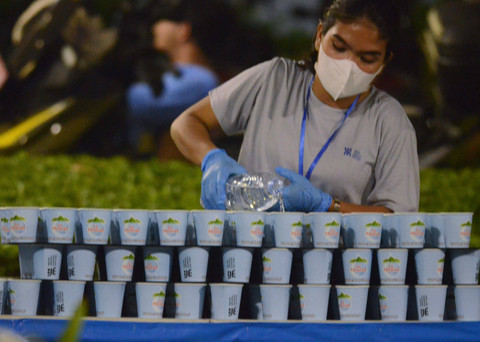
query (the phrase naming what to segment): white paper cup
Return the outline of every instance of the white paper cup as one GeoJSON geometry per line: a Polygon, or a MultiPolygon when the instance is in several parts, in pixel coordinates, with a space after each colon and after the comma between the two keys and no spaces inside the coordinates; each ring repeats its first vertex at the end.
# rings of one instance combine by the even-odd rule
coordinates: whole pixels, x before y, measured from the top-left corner
{"type": "Polygon", "coordinates": [[[293,253],[289,249],[283,248],[272,248],[268,249],[262,249],[262,255],[263,271],[262,275],[263,283],[268,284],[288,284],[290,281],[291,268],[292,268],[293,253]]]}
{"type": "Polygon", "coordinates": [[[111,227],[113,209],[78,209],[77,214],[77,220],[81,229],[78,237],[78,241],[85,244],[104,245],[108,243],[111,227]]]}
{"type": "Polygon", "coordinates": [[[221,210],[193,210],[191,211],[193,218],[198,246],[222,246],[223,235],[226,217],[226,212],[221,210]]]}
{"type": "Polygon", "coordinates": [[[342,251],[343,271],[344,269],[345,284],[350,285],[369,284],[370,282],[372,259],[372,249],[346,249],[342,251]]]}
{"type": "Polygon", "coordinates": [[[53,282],[53,286],[54,304],[53,310],[54,316],[61,317],[72,317],[75,311],[82,302],[84,293],[85,283],[84,281],[66,281],[58,280],[53,282]]]}
{"type": "Polygon", "coordinates": [[[263,239],[266,219],[265,218],[265,213],[257,212],[240,211],[229,214],[230,219],[234,224],[236,235],[236,245],[243,247],[261,247],[263,239]]]}
{"type": "Polygon", "coordinates": [[[407,269],[408,253],[408,249],[391,248],[387,249],[379,249],[377,252],[377,258],[379,271],[380,283],[383,285],[394,284],[401,285],[405,284],[406,273],[407,269]]]}
{"type": "Polygon", "coordinates": [[[408,285],[383,285],[379,287],[378,294],[379,304],[381,317],[382,321],[397,322],[401,322],[406,321],[408,298],[408,285]]]}
{"type": "Polygon", "coordinates": [[[340,316],[340,320],[345,321],[365,321],[365,316],[369,285],[355,285],[353,286],[336,286],[336,292],[340,316]]]}
{"type": "Polygon", "coordinates": [[[449,252],[451,257],[451,261],[453,280],[454,284],[461,285],[459,284],[468,285],[474,285],[478,284],[479,279],[480,263],[480,250],[466,249],[450,249],[449,252]]]}
{"type": "Polygon", "coordinates": [[[178,319],[193,320],[197,320],[202,318],[206,284],[202,283],[188,283],[190,284],[182,283],[174,283],[175,299],[175,318],[178,319]]]}
{"type": "Polygon", "coordinates": [[[338,248],[339,244],[340,237],[340,233],[342,221],[342,213],[310,213],[305,215],[305,221],[310,227],[312,233],[313,239],[313,246],[317,248],[338,248]]]}
{"type": "Polygon", "coordinates": [[[426,242],[428,241],[429,246],[433,248],[446,248],[445,241],[445,228],[446,224],[445,220],[444,213],[429,213],[427,221],[428,221],[426,233],[426,242]]]}
{"type": "Polygon", "coordinates": [[[304,213],[296,212],[274,212],[270,213],[274,228],[275,246],[281,248],[300,248],[302,241],[303,224],[304,218],[304,213]]]}
{"type": "Polygon", "coordinates": [[[168,247],[145,247],[143,250],[144,261],[145,277],[147,282],[168,282],[170,279],[170,274],[171,270],[173,249],[168,247]]]}
{"type": "Polygon", "coordinates": [[[135,258],[135,247],[121,246],[105,246],[105,259],[107,279],[109,281],[123,281],[123,282],[132,280],[133,270],[135,258]]]}
{"type": "Polygon", "coordinates": [[[476,285],[458,285],[454,287],[455,302],[456,308],[456,319],[459,321],[480,321],[480,286],[476,285]]]}
{"type": "Polygon", "coordinates": [[[220,283],[218,284],[210,284],[211,296],[211,318],[217,320],[238,320],[243,284],[228,284],[220,283]]]}
{"type": "Polygon", "coordinates": [[[68,280],[85,281],[92,281],[94,276],[95,266],[96,260],[97,246],[75,245],[70,245],[66,247],[67,266],[68,272],[68,280]]]}
{"type": "Polygon", "coordinates": [[[33,279],[52,280],[58,280],[60,276],[60,270],[62,259],[63,249],[63,245],[38,245],[33,252],[33,279]]]}
{"type": "Polygon", "coordinates": [[[181,282],[205,282],[207,273],[209,253],[209,247],[180,247],[179,250],[179,259],[181,282]]]}
{"type": "Polygon", "coordinates": [[[72,208],[42,208],[40,211],[40,215],[45,225],[47,235],[48,243],[69,244],[73,242],[76,220],[76,209],[72,208]]]}
{"type": "Polygon", "coordinates": [[[303,251],[304,282],[306,284],[330,284],[330,279],[332,264],[333,255],[332,251],[325,249],[307,249],[303,251]]]}
{"type": "Polygon", "coordinates": [[[325,321],[327,318],[328,305],[331,285],[327,285],[299,284],[298,286],[300,298],[300,304],[302,320],[307,321],[325,321]]]}
{"type": "Polygon", "coordinates": [[[379,248],[381,240],[383,218],[383,214],[375,213],[351,213],[347,218],[345,227],[347,239],[346,245],[355,248],[379,248]]]}
{"type": "Polygon", "coordinates": [[[154,212],[158,226],[160,242],[160,245],[165,246],[184,246],[185,244],[188,221],[189,211],[187,210],[155,210],[154,212]]]}
{"type": "Polygon", "coordinates": [[[264,285],[259,285],[261,294],[262,305],[263,319],[265,320],[286,321],[288,318],[288,311],[289,307],[290,293],[292,285],[264,285]]]}
{"type": "Polygon", "coordinates": [[[124,296],[126,282],[113,282],[95,281],[93,283],[95,300],[96,314],[97,317],[108,318],[121,318],[124,296]]]}
{"type": "Polygon", "coordinates": [[[39,220],[39,209],[34,207],[9,207],[10,221],[10,243],[35,243],[37,240],[37,231],[39,220]]]}
{"type": "Polygon", "coordinates": [[[6,314],[5,313],[5,308],[6,300],[8,289],[8,279],[6,278],[0,278],[0,315],[6,314]]]}
{"type": "Polygon", "coordinates": [[[415,288],[416,294],[416,298],[418,317],[419,321],[443,321],[445,308],[446,298],[447,285],[416,285],[415,288]]]}
{"type": "Polygon", "coordinates": [[[146,243],[148,230],[150,222],[150,211],[146,210],[122,209],[115,209],[114,212],[115,221],[119,230],[120,244],[125,245],[144,246],[146,243]]]}
{"type": "Polygon", "coordinates": [[[10,301],[11,311],[12,316],[36,316],[40,290],[41,280],[23,279],[9,279],[8,284],[8,292],[10,301]]]}
{"type": "Polygon", "coordinates": [[[9,209],[7,208],[0,208],[0,224],[1,230],[0,228],[1,236],[1,242],[2,244],[6,244],[10,243],[11,236],[10,223],[10,216],[9,209]]]}
{"type": "Polygon", "coordinates": [[[247,283],[249,282],[252,262],[252,249],[244,248],[222,248],[223,270],[223,282],[247,283]]]}
{"type": "Polygon", "coordinates": [[[425,242],[425,232],[427,221],[428,216],[424,213],[394,213],[394,222],[395,226],[394,228],[400,238],[400,248],[424,248],[425,242]]]}
{"type": "Polygon", "coordinates": [[[163,317],[164,306],[166,293],[166,283],[141,282],[137,282],[135,286],[138,318],[154,318],[159,319],[163,317]]]}
{"type": "Polygon", "coordinates": [[[473,219],[473,212],[467,212],[465,213],[444,213],[445,225],[445,236],[446,248],[469,248],[471,235],[471,231],[473,219]]]}
{"type": "Polygon", "coordinates": [[[417,283],[423,285],[438,285],[442,284],[445,260],[445,253],[440,249],[423,249],[415,251],[415,262],[417,274],[417,283]]]}

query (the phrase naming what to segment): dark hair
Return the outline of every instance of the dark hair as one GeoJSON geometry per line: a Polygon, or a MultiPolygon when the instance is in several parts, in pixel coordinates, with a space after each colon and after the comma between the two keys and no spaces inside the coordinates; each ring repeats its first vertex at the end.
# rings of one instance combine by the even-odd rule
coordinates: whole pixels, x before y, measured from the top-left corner
{"type": "MultiPolygon", "coordinates": [[[[382,38],[387,41],[386,52],[385,58],[389,57],[393,49],[392,47],[397,39],[400,23],[400,19],[399,10],[394,0],[335,0],[332,4],[325,12],[322,22],[323,26],[322,35],[326,34],[330,28],[334,26],[337,20],[345,23],[349,23],[361,18],[366,18],[372,22],[378,29],[382,38]]],[[[314,47],[316,33],[312,43],[312,48],[308,59],[302,62],[306,67],[314,72],[314,65],[318,56],[318,52],[314,47]]]]}

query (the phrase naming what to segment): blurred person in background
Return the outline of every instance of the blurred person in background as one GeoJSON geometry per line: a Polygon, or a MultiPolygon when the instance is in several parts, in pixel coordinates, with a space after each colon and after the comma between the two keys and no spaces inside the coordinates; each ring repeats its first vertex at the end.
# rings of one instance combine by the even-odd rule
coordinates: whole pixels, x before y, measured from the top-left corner
{"type": "Polygon", "coordinates": [[[7,80],[9,75],[3,59],[1,55],[0,56],[0,90],[2,89],[7,80]]]}

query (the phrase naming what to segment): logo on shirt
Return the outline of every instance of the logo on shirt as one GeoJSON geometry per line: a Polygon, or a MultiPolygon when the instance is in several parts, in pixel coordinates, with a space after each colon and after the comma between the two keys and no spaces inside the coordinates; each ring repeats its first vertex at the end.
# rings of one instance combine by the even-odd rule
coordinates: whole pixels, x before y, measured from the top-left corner
{"type": "Polygon", "coordinates": [[[361,161],[361,155],[360,151],[357,150],[352,148],[353,147],[344,147],[344,156],[346,156],[354,159],[358,161],[361,161]]]}

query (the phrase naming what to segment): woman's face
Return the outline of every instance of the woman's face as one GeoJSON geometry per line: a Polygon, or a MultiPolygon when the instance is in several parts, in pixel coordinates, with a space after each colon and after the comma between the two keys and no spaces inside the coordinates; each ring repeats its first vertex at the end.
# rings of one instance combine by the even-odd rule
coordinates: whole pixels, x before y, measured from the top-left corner
{"type": "Polygon", "coordinates": [[[315,43],[315,47],[317,50],[322,46],[326,54],[332,58],[337,59],[349,59],[356,63],[359,68],[365,72],[371,74],[376,72],[381,66],[385,60],[387,41],[381,37],[379,30],[371,21],[365,18],[361,18],[349,23],[342,22],[338,20],[327,32],[323,37],[322,34],[322,25],[320,24],[317,31],[317,35],[315,43]]]}
{"type": "Polygon", "coordinates": [[[175,51],[181,38],[181,32],[180,28],[181,24],[173,21],[165,20],[159,20],[154,24],[152,28],[153,40],[153,47],[159,51],[163,51],[167,53],[175,51]]]}

